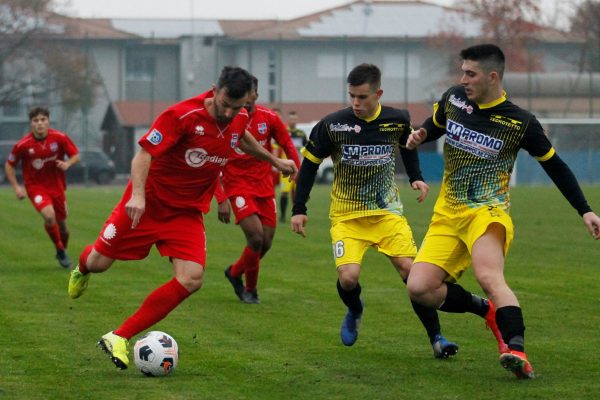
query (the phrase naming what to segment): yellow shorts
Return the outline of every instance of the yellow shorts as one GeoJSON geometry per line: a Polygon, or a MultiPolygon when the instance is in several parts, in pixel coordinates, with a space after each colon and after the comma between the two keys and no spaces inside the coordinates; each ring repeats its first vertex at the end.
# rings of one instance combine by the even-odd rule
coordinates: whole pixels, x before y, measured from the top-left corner
{"type": "Polygon", "coordinates": [[[392,257],[415,257],[417,249],[410,227],[405,217],[392,214],[361,217],[337,222],[330,228],[335,263],[336,267],[350,263],[361,264],[364,254],[369,247],[374,247],[379,252],[392,257]]]}
{"type": "Polygon", "coordinates": [[[501,208],[492,206],[470,209],[454,217],[448,217],[434,212],[430,225],[414,262],[425,262],[435,264],[447,272],[453,280],[458,280],[471,263],[471,257],[472,247],[476,240],[484,234],[490,224],[498,223],[505,227],[506,234],[504,248],[505,256],[515,235],[511,217],[501,208]]]}
{"type": "Polygon", "coordinates": [[[296,181],[290,181],[289,177],[285,177],[281,174],[280,181],[280,192],[283,193],[290,193],[295,190],[296,185],[296,181]]]}

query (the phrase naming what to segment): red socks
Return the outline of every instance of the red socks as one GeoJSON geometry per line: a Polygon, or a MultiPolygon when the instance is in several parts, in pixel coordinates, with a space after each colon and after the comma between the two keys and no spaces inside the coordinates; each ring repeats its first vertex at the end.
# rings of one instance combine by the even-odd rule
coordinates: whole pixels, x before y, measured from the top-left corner
{"type": "Polygon", "coordinates": [[[241,256],[231,267],[230,274],[235,277],[239,277],[243,274],[245,274],[246,286],[246,290],[252,290],[256,289],[258,279],[259,265],[261,254],[247,246],[246,245],[241,256]]]}
{"type": "Polygon", "coordinates": [[[66,249],[61,239],[61,237],[59,227],[57,223],[54,223],[52,226],[44,225],[45,229],[47,232],[50,238],[54,244],[57,250],[62,250],[66,249]]]}
{"type": "Polygon", "coordinates": [[[93,248],[93,245],[89,245],[84,248],[84,249],[79,258],[79,271],[84,275],[90,272],[87,269],[87,259],[89,255],[93,248]]]}
{"type": "Polygon", "coordinates": [[[123,323],[113,334],[129,339],[139,333],[155,324],[164,318],[175,308],[188,297],[191,293],[174,278],[155,290],[146,298],[138,310],[123,323]]]}

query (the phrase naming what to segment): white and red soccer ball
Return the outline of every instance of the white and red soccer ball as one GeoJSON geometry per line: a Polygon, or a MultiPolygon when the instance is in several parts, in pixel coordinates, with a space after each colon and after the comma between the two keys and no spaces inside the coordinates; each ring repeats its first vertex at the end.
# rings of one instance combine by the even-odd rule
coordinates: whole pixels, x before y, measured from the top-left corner
{"type": "Polygon", "coordinates": [[[176,367],[178,360],[178,346],[174,338],[165,332],[157,331],[150,331],[143,336],[134,344],[134,360],[137,367],[145,376],[166,376],[171,374],[176,367]]]}

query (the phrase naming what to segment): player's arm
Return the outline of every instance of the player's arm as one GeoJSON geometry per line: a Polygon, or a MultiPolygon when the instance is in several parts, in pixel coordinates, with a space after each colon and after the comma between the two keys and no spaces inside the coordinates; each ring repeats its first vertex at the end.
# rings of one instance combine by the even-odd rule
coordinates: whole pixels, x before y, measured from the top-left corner
{"type": "Polygon", "coordinates": [[[400,155],[410,182],[412,189],[420,191],[420,194],[417,199],[419,203],[424,201],[427,196],[429,191],[429,187],[425,182],[421,171],[417,149],[408,150],[404,144],[407,140],[409,135],[407,134],[401,139],[400,148],[400,155]]]}
{"type": "Polygon", "coordinates": [[[5,164],[5,170],[6,178],[15,192],[17,198],[20,200],[24,199],[26,196],[26,192],[24,188],[19,184],[16,175],[16,171],[14,166],[7,161],[5,164]]]}
{"type": "Polygon", "coordinates": [[[231,210],[229,202],[224,190],[221,179],[221,175],[217,179],[214,196],[218,204],[218,220],[224,223],[228,224],[230,221],[231,210]]]}
{"type": "Polygon", "coordinates": [[[125,206],[127,214],[132,220],[132,228],[136,227],[145,210],[145,186],[151,164],[152,156],[142,146],[131,162],[131,171],[132,193],[131,197],[125,206]]]}
{"type": "Polygon", "coordinates": [[[251,133],[246,131],[240,140],[239,146],[242,151],[260,160],[266,161],[282,172],[286,176],[290,176],[290,179],[295,179],[298,172],[296,165],[292,160],[284,160],[276,157],[257,142],[251,133]]]}
{"type": "Polygon", "coordinates": [[[273,136],[278,144],[282,147],[285,153],[287,158],[293,160],[299,170],[300,166],[300,161],[298,153],[292,140],[285,126],[279,117],[275,117],[272,125],[273,127],[273,136]]]}
{"type": "Polygon", "coordinates": [[[75,164],[79,162],[80,162],[80,157],[79,153],[78,153],[70,157],[66,160],[56,160],[57,167],[63,171],[65,171],[75,164]]]}
{"type": "Polygon", "coordinates": [[[311,160],[311,153],[305,152],[298,177],[296,181],[296,190],[292,210],[291,225],[292,231],[305,237],[305,227],[308,220],[306,203],[307,203],[316,177],[319,164],[311,160]]]}
{"type": "Polygon", "coordinates": [[[600,219],[592,210],[587,201],[575,176],[570,168],[558,155],[545,135],[541,126],[535,117],[530,123],[528,127],[521,146],[526,149],[538,162],[557,187],[562,194],[583,219],[584,223],[592,236],[596,239],[600,239],[600,219]]]}
{"type": "Polygon", "coordinates": [[[412,131],[407,140],[406,147],[411,150],[415,148],[422,143],[426,142],[435,141],[445,134],[445,125],[446,123],[445,108],[446,99],[448,95],[449,91],[448,91],[443,94],[442,99],[433,105],[433,112],[431,116],[426,119],[418,130],[412,131]]]}
{"type": "Polygon", "coordinates": [[[57,167],[62,170],[65,171],[80,161],[80,155],[76,146],[73,142],[69,137],[65,135],[64,138],[64,144],[63,144],[65,152],[67,155],[67,160],[57,160],[57,167]]]}

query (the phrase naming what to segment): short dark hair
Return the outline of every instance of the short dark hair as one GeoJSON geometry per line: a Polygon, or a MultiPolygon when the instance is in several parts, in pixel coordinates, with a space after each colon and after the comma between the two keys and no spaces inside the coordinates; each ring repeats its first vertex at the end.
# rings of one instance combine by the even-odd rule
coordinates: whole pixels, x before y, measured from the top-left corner
{"type": "Polygon", "coordinates": [[[460,53],[461,58],[464,60],[478,61],[482,69],[488,73],[494,71],[498,72],[501,80],[503,76],[505,67],[505,58],[504,54],[500,48],[493,44],[480,44],[463,49],[460,53]]]}
{"type": "Polygon", "coordinates": [[[362,63],[352,69],[348,75],[347,79],[347,83],[352,86],[359,86],[368,83],[372,88],[379,89],[381,85],[381,72],[379,68],[374,64],[362,63]]]}
{"type": "Polygon", "coordinates": [[[36,106],[36,107],[31,108],[28,114],[28,115],[30,122],[34,118],[39,115],[43,115],[49,118],[50,114],[48,108],[40,106],[36,106]]]}
{"type": "Polygon", "coordinates": [[[240,99],[250,92],[252,88],[252,75],[243,68],[230,66],[226,66],[222,70],[216,85],[218,89],[226,89],[227,92],[227,96],[233,99],[240,99]]]}

